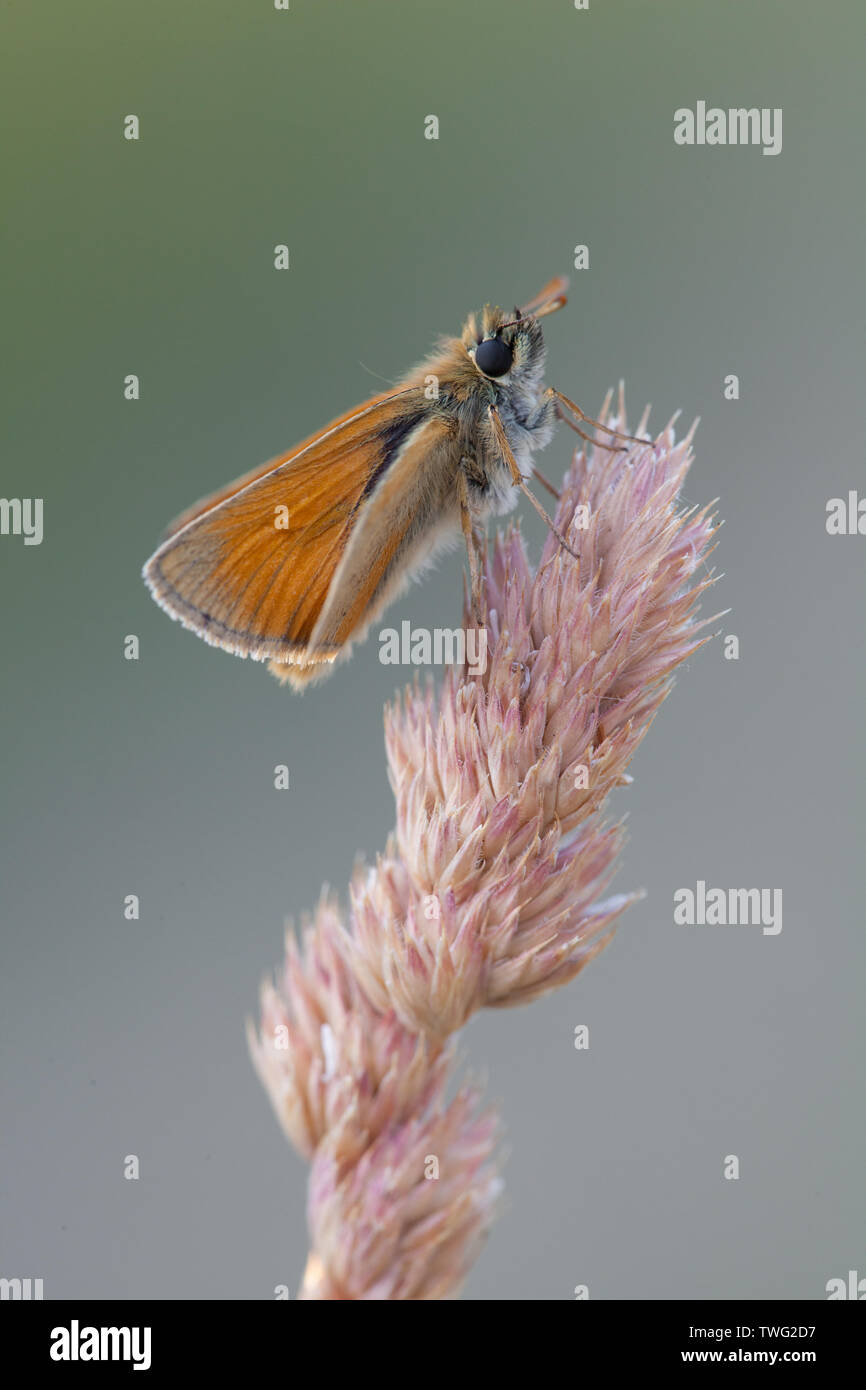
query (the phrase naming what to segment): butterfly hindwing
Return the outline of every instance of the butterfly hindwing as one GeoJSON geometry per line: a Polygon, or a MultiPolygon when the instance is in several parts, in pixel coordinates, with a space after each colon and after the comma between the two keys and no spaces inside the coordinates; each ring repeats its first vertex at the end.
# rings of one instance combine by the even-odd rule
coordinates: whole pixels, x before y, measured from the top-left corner
{"type": "Polygon", "coordinates": [[[454,530],[459,522],[459,503],[455,477],[459,460],[455,455],[453,469],[448,466],[455,451],[456,423],[439,416],[427,415],[412,429],[390,466],[358,508],[354,523],[311,637],[311,648],[339,646],[362,635],[368,625],[433,553],[436,531],[454,530]]]}

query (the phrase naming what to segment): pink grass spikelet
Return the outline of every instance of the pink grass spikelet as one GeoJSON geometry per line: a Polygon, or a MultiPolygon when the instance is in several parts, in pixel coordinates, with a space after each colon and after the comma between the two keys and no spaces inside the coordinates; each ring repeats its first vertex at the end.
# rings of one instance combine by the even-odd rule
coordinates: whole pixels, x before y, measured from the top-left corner
{"type": "Polygon", "coordinates": [[[691,461],[691,435],[677,445],[670,426],[654,445],[619,453],[578,454],[566,478],[554,521],[581,556],[577,563],[549,536],[534,575],[517,530],[497,539],[486,575],[490,658],[483,676],[452,669],[441,693],[411,688],[386,712],[386,751],[397,812],[396,832],[377,868],[354,886],[352,957],[358,976],[381,1008],[390,1003],[409,1029],[444,1036],[461,1026],[477,1007],[523,1003],[571,980],[606,943],[621,912],[640,895],[629,894],[601,900],[615,870],[623,829],[603,823],[598,814],[613,787],[627,783],[626,769],[671,685],[673,671],[705,641],[694,609],[711,576],[692,583],[715,534],[708,510],[679,510],[676,497],[691,461]]]}
{"type": "Polygon", "coordinates": [[[308,1209],[313,1251],[300,1297],[375,1300],[434,1300],[455,1298],[492,1221],[502,1184],[490,1159],[497,1138],[494,1113],[477,1114],[478,1096],[472,1089],[463,1089],[449,1106],[427,1116],[414,1118],[378,1137],[354,1165],[340,1165],[325,1147],[314,1157],[310,1181],[308,1209]]]}

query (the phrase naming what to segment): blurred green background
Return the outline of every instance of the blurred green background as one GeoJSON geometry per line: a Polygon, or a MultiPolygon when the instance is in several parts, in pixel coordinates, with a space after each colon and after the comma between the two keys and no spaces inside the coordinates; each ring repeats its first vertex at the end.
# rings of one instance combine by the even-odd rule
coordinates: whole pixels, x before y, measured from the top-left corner
{"type": "MultiPolygon", "coordinates": [[[[5,4],[2,8],[4,496],[45,498],[44,544],[0,537],[5,622],[2,996],[3,1174],[0,1275],[44,1278],[46,1297],[270,1298],[276,1283],[296,1289],[305,1258],[305,1167],[285,1145],[246,1057],[242,1027],[261,975],[280,959],[283,918],[313,906],[324,880],[343,892],[357,851],[373,857],[394,820],[382,749],[381,710],[396,681],[371,640],[321,689],[298,699],[256,666],[211,649],[158,612],[138,576],[165,523],[194,499],[291,444],[398,375],[482,302],[520,303],[588,244],[590,269],[573,273],[569,307],[548,324],[549,378],[592,412],[621,376],[634,419],[649,400],[657,429],[677,410],[702,417],[688,501],[721,498],[720,584],[710,603],[740,640],[740,661],[725,662],[719,641],[691,661],[633,766],[629,843],[617,887],[647,887],[608,951],[570,988],[529,1009],[474,1019],[463,1046],[502,1103],[509,1138],[508,1207],[466,1288],[473,1299],[567,1299],[584,1282],[593,1298],[823,1297],[826,1280],[864,1265],[862,770],[863,538],[826,536],[825,501],[863,483],[863,7],[853,3],[594,0],[429,5],[293,0],[288,13],[261,3],[5,4]],[[675,928],[671,894],[701,877],[716,885],[783,888],[783,933],[675,928]],[[784,150],[675,147],[672,112],[697,102],[784,109],[784,150]],[[273,791],[274,764],[291,767],[291,792],[273,791]],[[141,921],[123,920],[125,894],[141,895],[141,921]],[[123,1181],[123,1157],[140,1155],[141,1181],[123,1181]],[[274,244],[290,245],[291,270],[273,270],[274,244]],[[741,1181],[722,1180],[727,1153],[740,1155],[741,1181]],[[575,1024],[590,1025],[590,1051],[574,1052],[575,1024]],[[123,400],[126,374],[140,376],[141,401],[123,400]],[[739,374],[741,400],[723,400],[726,374],[739,374]],[[122,659],[128,633],[141,637],[141,660],[122,659]],[[140,141],[122,138],[126,114],[140,116],[140,141]],[[424,140],[426,115],[439,116],[440,140],[424,140]]],[[[451,556],[392,609],[387,622],[450,626],[460,610],[460,559],[451,556]]],[[[561,434],[540,463],[561,475],[572,441],[561,434]]],[[[528,513],[523,530],[537,548],[542,528],[528,513]]]]}

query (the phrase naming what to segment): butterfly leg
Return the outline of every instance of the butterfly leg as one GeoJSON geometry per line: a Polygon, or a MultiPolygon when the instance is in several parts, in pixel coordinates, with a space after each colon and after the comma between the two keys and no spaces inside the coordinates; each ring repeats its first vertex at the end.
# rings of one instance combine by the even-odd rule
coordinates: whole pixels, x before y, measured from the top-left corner
{"type": "Polygon", "coordinates": [[[495,440],[502,456],[510,470],[513,483],[523,492],[562,546],[577,561],[580,557],[570,546],[558,529],[552,519],[528,487],[511,450],[507,435],[496,407],[491,404],[488,408],[488,417],[491,423],[495,440]]]}
{"type": "Polygon", "coordinates": [[[480,548],[471,509],[469,488],[464,469],[461,467],[458,476],[458,484],[460,500],[461,521],[469,563],[471,600],[474,620],[477,626],[483,627],[487,624],[483,611],[483,582],[479,554],[480,548]]]}
{"type": "Polygon", "coordinates": [[[623,439],[642,444],[652,444],[653,440],[643,439],[616,430],[590,417],[565,395],[553,387],[549,387],[545,394],[552,397],[574,415],[580,421],[591,425],[618,439],[623,439]]]}
{"type": "Polygon", "coordinates": [[[533,474],[538,480],[555,499],[559,502],[561,494],[555,487],[535,465],[533,465],[533,474]]]}
{"type": "Polygon", "coordinates": [[[580,436],[585,441],[596,447],[612,452],[627,452],[627,446],[603,441],[589,435],[577,426],[571,418],[561,409],[557,408],[557,418],[580,436]]]}

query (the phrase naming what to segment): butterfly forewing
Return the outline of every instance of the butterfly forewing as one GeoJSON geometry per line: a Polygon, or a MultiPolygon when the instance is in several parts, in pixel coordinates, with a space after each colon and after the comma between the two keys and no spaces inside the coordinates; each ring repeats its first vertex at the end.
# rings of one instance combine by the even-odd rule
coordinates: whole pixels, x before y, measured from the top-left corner
{"type": "Polygon", "coordinates": [[[147,566],[144,574],[157,600],[168,612],[211,642],[241,655],[287,661],[330,660],[334,653],[325,642],[310,650],[310,640],[344,551],[357,509],[386,475],[390,463],[418,419],[411,392],[383,394],[341,418],[311,440],[201,503],[183,516],[147,566]]]}

